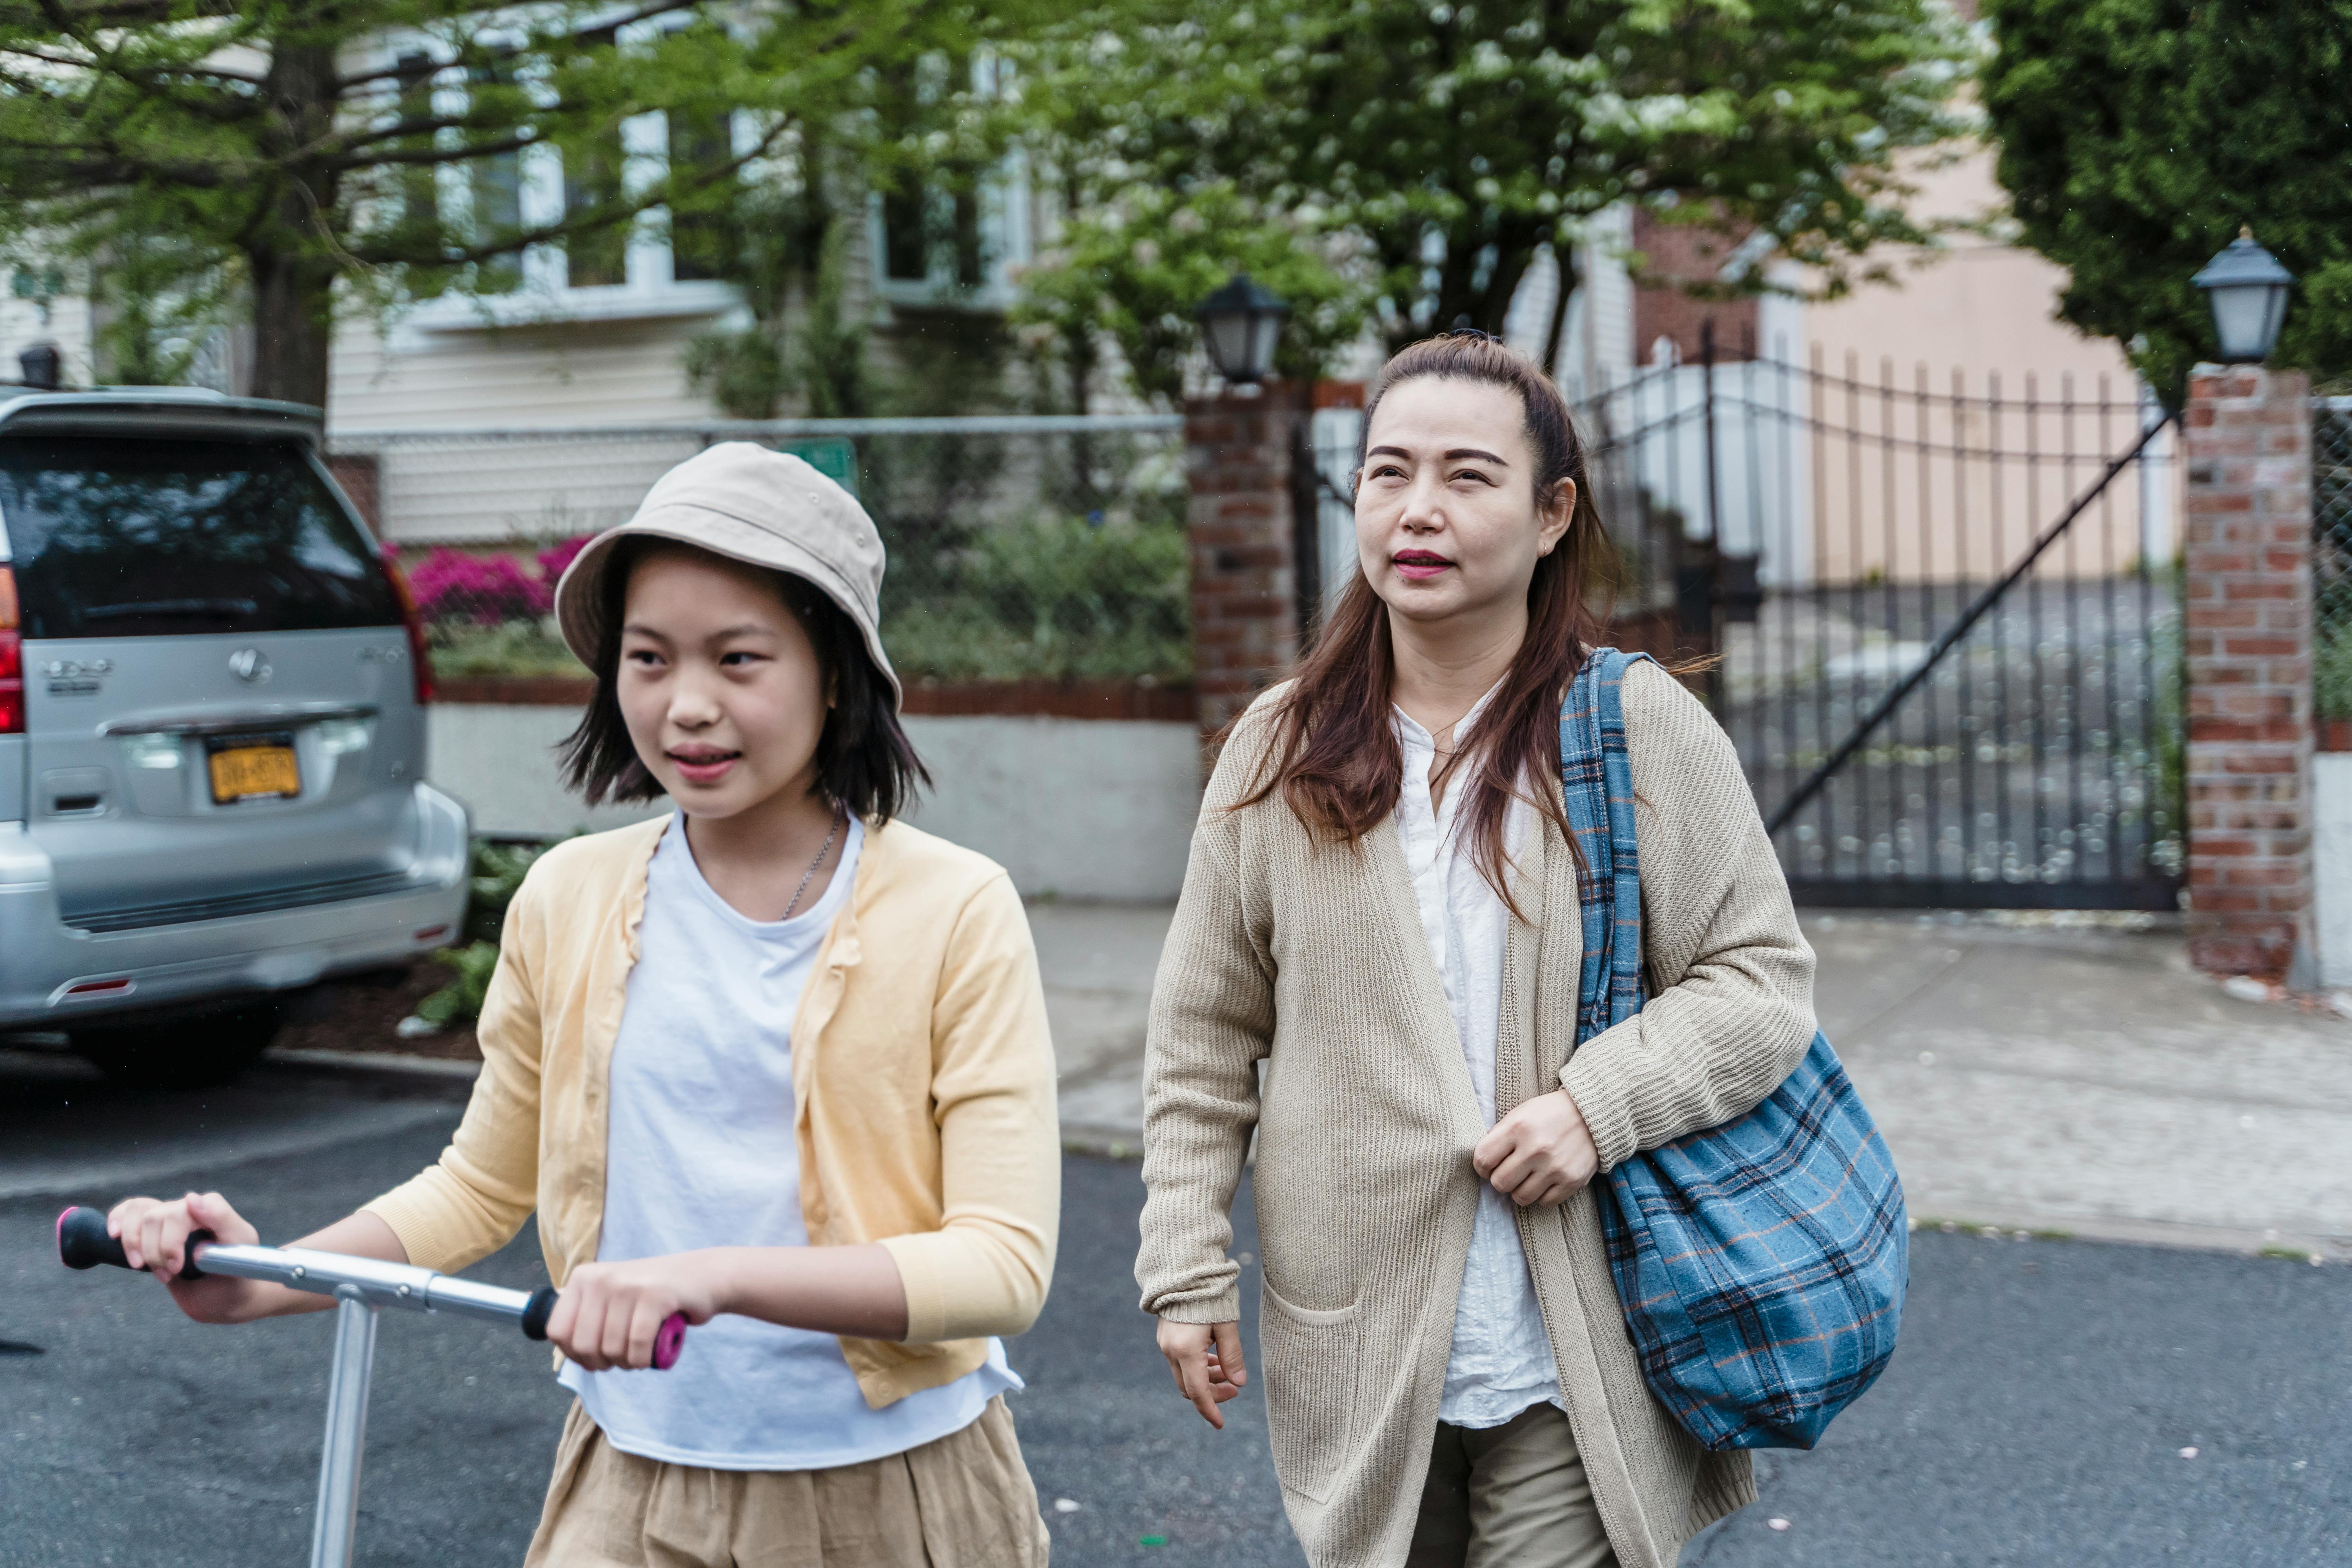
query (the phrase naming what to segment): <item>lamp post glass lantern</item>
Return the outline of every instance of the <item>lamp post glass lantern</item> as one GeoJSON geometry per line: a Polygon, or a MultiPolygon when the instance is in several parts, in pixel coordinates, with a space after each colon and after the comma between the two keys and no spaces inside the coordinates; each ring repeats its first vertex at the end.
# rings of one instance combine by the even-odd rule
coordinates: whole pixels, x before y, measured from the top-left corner
{"type": "Polygon", "coordinates": [[[2294,276],[2268,251],[2254,242],[2249,226],[2191,279],[2205,293],[2214,319],[2221,356],[2226,363],[2259,363],[2266,360],[2277,342],[2294,276]]]}
{"type": "Polygon", "coordinates": [[[1254,385],[1265,379],[1271,370],[1281,329],[1291,310],[1285,300],[1239,272],[1231,280],[1203,300],[1196,310],[1209,358],[1221,377],[1233,385],[1254,385]]]}

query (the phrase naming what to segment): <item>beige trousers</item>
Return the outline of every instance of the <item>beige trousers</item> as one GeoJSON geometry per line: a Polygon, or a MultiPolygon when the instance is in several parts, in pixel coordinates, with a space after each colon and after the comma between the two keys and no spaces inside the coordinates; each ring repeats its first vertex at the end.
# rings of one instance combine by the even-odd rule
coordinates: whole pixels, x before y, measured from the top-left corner
{"type": "Polygon", "coordinates": [[[1565,1414],[1549,1403],[1533,1406],[1501,1426],[1480,1429],[1439,1424],[1406,1568],[1618,1568],[1565,1414]]]}
{"type": "Polygon", "coordinates": [[[565,1425],[541,1520],[525,1559],[525,1568],[1046,1568],[1050,1543],[1008,1412],[1000,1396],[969,1427],[905,1453],[856,1465],[812,1471],[726,1471],[668,1464],[617,1451],[575,1400],[565,1425]]]}

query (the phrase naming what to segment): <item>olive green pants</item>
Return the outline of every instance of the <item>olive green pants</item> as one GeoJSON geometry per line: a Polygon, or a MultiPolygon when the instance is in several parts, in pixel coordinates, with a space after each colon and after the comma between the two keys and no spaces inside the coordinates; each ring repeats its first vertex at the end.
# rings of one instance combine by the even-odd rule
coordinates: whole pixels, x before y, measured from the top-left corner
{"type": "Polygon", "coordinates": [[[1503,1426],[1483,1429],[1439,1424],[1407,1568],[1618,1568],[1567,1419],[1559,1408],[1546,1403],[1531,1407],[1503,1426]]]}

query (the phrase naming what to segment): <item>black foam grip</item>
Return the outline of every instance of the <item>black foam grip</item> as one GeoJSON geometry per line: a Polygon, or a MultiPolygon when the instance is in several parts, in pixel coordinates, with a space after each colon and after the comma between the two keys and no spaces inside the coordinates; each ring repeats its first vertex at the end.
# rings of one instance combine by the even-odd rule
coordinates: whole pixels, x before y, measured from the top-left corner
{"type": "Polygon", "coordinates": [[[69,1268],[82,1270],[102,1264],[129,1268],[127,1258],[121,1241],[108,1233],[106,1214],[95,1208],[76,1205],[61,1213],[57,1223],[56,1233],[60,1261],[69,1268]]]}
{"type": "MultiPolygon", "coordinates": [[[[59,1259],[68,1268],[86,1269],[102,1264],[129,1268],[130,1265],[120,1239],[108,1234],[106,1213],[94,1208],[78,1205],[62,1212],[56,1226],[59,1259]]],[[[175,1279],[184,1281],[205,1278],[194,1260],[195,1245],[217,1239],[207,1230],[196,1230],[187,1237],[183,1266],[175,1279]]]]}
{"type": "Polygon", "coordinates": [[[559,1298],[557,1290],[551,1285],[543,1285],[533,1291],[528,1300],[521,1320],[521,1327],[526,1338],[542,1342],[547,1337],[547,1325],[559,1298]]]}

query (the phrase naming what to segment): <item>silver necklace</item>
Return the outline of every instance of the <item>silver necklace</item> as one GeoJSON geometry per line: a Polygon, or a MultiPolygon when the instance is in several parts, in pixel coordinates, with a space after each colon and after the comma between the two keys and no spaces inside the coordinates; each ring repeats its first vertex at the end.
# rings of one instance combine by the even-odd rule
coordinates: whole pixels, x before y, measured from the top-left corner
{"type": "Polygon", "coordinates": [[[818,855],[812,862],[800,882],[782,918],[785,921],[791,919],[815,872],[829,853],[837,837],[845,813],[837,804],[833,817],[831,830],[818,855]]]}

